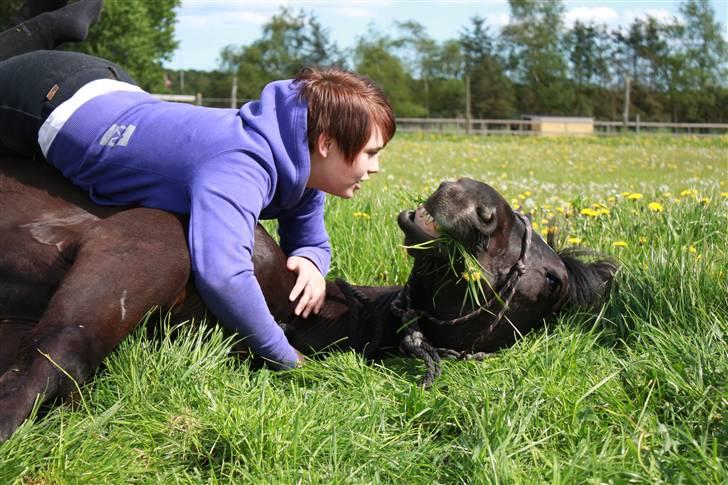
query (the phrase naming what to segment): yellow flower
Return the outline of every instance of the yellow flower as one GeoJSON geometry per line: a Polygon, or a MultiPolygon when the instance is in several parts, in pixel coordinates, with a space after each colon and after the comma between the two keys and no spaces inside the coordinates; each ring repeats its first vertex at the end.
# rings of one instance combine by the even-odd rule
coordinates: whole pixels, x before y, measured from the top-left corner
{"type": "Polygon", "coordinates": [[[721,191],[720,196],[723,198],[728,198],[728,192],[722,192],[721,191]]]}
{"type": "Polygon", "coordinates": [[[623,192],[620,194],[624,197],[626,197],[630,195],[632,193],[630,192],[623,192]]]}
{"type": "Polygon", "coordinates": [[[612,243],[612,246],[615,247],[623,248],[628,247],[628,243],[625,241],[616,241],[612,243]]]}
{"type": "Polygon", "coordinates": [[[705,197],[703,198],[702,198],[698,201],[703,205],[708,205],[706,204],[710,203],[710,198],[705,197]]]}
{"type": "Polygon", "coordinates": [[[639,243],[642,244],[642,245],[647,243],[648,241],[648,239],[644,236],[640,236],[638,239],[639,243]]]}
{"type": "Polygon", "coordinates": [[[648,208],[653,212],[660,213],[658,212],[663,212],[664,208],[659,202],[652,202],[648,204],[648,208]]]}
{"type": "Polygon", "coordinates": [[[372,217],[367,213],[363,212],[356,211],[358,212],[354,212],[354,217],[368,220],[372,217]]]}
{"type": "Polygon", "coordinates": [[[688,189],[681,191],[680,194],[681,197],[695,197],[698,195],[696,190],[692,189],[688,189]]]}
{"type": "Polygon", "coordinates": [[[610,213],[609,209],[605,208],[607,207],[603,207],[595,211],[598,213],[596,214],[597,216],[604,215],[609,215],[610,213]]]}
{"type": "Polygon", "coordinates": [[[697,249],[694,245],[690,245],[688,248],[689,253],[693,254],[697,253],[697,249]]]}
{"type": "Polygon", "coordinates": [[[582,238],[578,237],[571,237],[567,238],[567,243],[570,244],[579,244],[582,242],[582,238]]]}
{"type": "Polygon", "coordinates": [[[580,215],[584,215],[590,217],[596,217],[600,214],[599,213],[593,209],[589,208],[585,208],[580,211],[580,215]]]}
{"type": "Polygon", "coordinates": [[[627,197],[628,200],[639,200],[643,198],[643,195],[640,193],[630,193],[627,197]]]}
{"type": "Polygon", "coordinates": [[[463,272],[462,277],[465,281],[477,281],[481,279],[483,274],[479,271],[475,270],[472,271],[467,271],[463,272]]]}

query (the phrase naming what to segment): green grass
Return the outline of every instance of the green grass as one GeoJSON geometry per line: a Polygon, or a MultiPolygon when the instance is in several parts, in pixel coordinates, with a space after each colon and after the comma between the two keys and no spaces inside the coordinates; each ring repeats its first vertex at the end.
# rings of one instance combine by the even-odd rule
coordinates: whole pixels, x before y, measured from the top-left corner
{"type": "Polygon", "coordinates": [[[443,375],[428,392],[417,387],[424,367],[413,359],[393,359],[370,365],[354,354],[338,354],[290,372],[255,371],[228,355],[229,344],[217,328],[203,332],[193,325],[182,326],[179,338],[150,340],[138,330],[113,354],[93,381],[83,386],[80,400],[51,408],[46,417],[30,420],[0,448],[0,483],[117,482],[412,483],[653,482],[728,483],[728,386],[728,231],[728,140],[672,138],[547,139],[442,137],[398,136],[383,154],[382,171],[353,201],[329,200],[326,217],[334,249],[332,274],[360,284],[402,284],[410,267],[395,220],[396,214],[436,188],[441,180],[467,175],[490,183],[515,205],[533,213],[539,233],[555,225],[559,242],[575,241],[616,257],[621,265],[612,299],[595,314],[569,312],[485,362],[444,362],[443,375]]]}

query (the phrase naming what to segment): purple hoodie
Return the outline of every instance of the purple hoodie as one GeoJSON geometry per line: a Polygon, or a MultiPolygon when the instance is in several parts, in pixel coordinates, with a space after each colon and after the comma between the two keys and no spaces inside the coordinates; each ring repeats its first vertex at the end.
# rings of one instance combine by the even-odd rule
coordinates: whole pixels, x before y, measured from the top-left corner
{"type": "Polygon", "coordinates": [[[262,91],[260,100],[247,103],[239,110],[201,107],[160,101],[145,92],[114,92],[97,96],[82,104],[65,123],[48,149],[47,159],[75,184],[87,191],[95,202],[106,205],[135,204],[190,215],[189,244],[196,285],[206,304],[227,327],[238,332],[256,353],[285,367],[295,365],[296,354],[270,313],[253,272],[252,258],[255,227],[259,219],[278,218],[282,249],[289,255],[303,256],[313,261],[325,276],[330,265],[330,246],[323,219],[323,192],[305,188],[310,172],[310,157],[307,139],[307,108],[291,80],[271,83],[262,91]]]}

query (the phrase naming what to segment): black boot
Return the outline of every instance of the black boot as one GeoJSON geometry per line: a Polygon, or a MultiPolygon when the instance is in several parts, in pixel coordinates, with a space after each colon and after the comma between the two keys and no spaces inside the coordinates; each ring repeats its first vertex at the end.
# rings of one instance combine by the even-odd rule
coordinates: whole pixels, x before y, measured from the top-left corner
{"type": "Polygon", "coordinates": [[[10,20],[14,23],[11,25],[16,25],[33,18],[45,12],[56,10],[66,5],[68,0],[26,0],[26,1],[16,14],[10,20]]]}
{"type": "Polygon", "coordinates": [[[83,0],[53,11],[43,13],[10,29],[0,33],[0,61],[17,55],[38,50],[51,50],[66,42],[80,42],[86,38],[89,26],[98,20],[104,0],[83,0]]]}

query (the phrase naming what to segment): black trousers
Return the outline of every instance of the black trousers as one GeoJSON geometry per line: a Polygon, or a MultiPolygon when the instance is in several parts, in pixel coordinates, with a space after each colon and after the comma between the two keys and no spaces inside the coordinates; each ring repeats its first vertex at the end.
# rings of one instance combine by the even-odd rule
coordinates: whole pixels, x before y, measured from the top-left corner
{"type": "Polygon", "coordinates": [[[129,83],[136,84],[124,70],[110,61],[81,53],[60,51],[36,51],[16,56],[0,62],[0,146],[0,151],[13,153],[24,156],[32,156],[39,153],[37,138],[41,125],[55,108],[70,98],[85,84],[98,79],[115,79],[129,83]]]}

